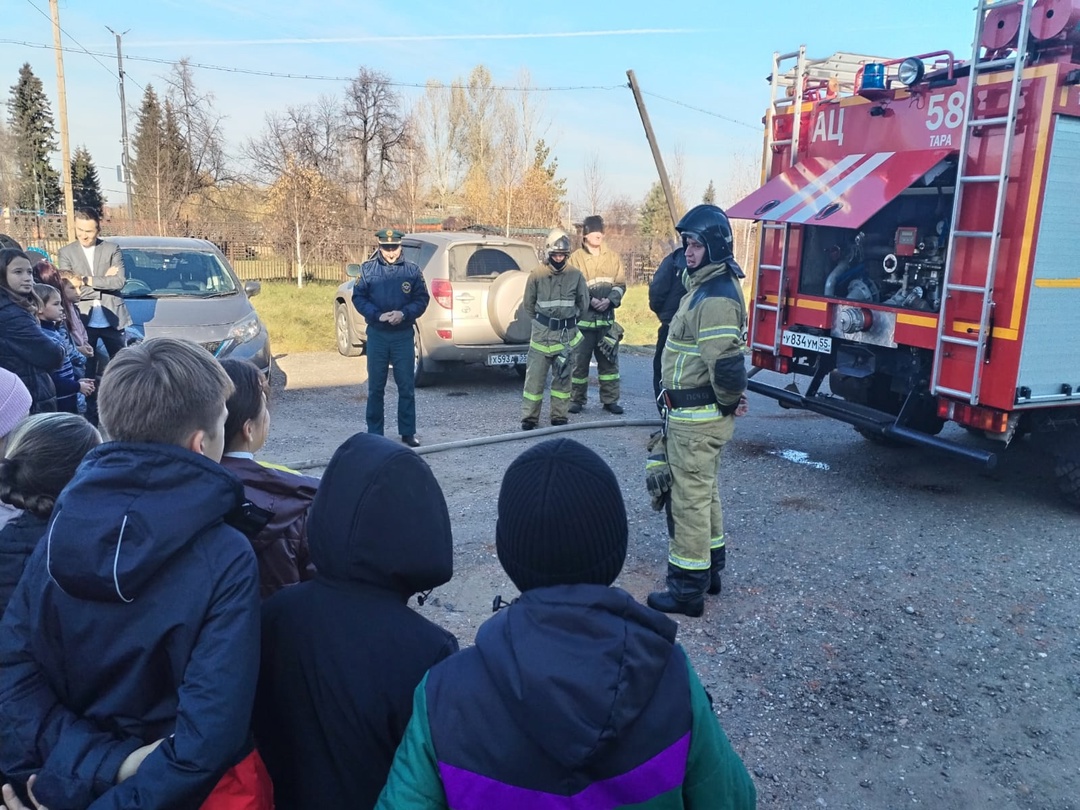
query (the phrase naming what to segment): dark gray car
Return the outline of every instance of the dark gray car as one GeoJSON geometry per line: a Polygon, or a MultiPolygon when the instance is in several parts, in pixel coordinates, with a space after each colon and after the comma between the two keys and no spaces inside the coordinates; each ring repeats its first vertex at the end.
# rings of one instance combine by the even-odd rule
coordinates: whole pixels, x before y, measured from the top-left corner
{"type": "Polygon", "coordinates": [[[261,289],[258,281],[241,282],[220,250],[210,242],[198,239],[167,237],[116,237],[109,239],[121,248],[127,281],[122,292],[132,320],[129,337],[137,339],[168,336],[189,339],[202,345],[218,358],[230,357],[251,360],[266,375],[270,374],[271,356],[268,333],[248,299],[261,289]]]}

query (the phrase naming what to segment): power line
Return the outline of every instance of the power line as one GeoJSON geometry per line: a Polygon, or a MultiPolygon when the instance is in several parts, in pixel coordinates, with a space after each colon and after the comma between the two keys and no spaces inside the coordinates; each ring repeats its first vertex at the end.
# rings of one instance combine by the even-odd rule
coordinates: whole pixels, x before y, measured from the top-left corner
{"type": "MultiPolygon", "coordinates": [[[[188,61],[188,66],[197,69],[270,78],[322,81],[347,82],[356,77],[312,74],[295,74],[192,62],[188,61]]],[[[525,91],[543,92],[608,91],[628,89],[626,84],[606,85],[549,86],[544,87],[528,86],[492,86],[491,90],[515,92],[525,91]]],[[[643,94],[759,132],[762,126],[752,124],[642,89],[643,94]]],[[[155,57],[127,55],[126,60],[168,65],[178,64],[180,60],[155,57]]],[[[79,49],[61,48],[65,52],[84,54],[92,57],[115,77],[113,72],[96,57],[112,55],[90,51],[79,44],[79,49]]],[[[21,40],[0,39],[0,44],[46,49],[53,46],[21,40]]],[[[415,83],[388,81],[386,85],[402,88],[426,89],[429,83],[415,83]]],[[[468,90],[468,85],[456,83],[438,84],[440,88],[468,90]]],[[[132,83],[145,92],[143,87],[131,78],[132,83]]],[[[40,12],[31,0],[26,0],[40,12]]]]}
{"type": "MultiPolygon", "coordinates": [[[[61,48],[62,51],[67,52],[84,53],[91,56],[95,61],[115,78],[118,78],[116,74],[93,53],[88,50],[64,29],[60,27],[61,33],[77,45],[82,50],[77,50],[66,48],[61,48]]],[[[26,0],[26,2],[40,14],[48,20],[51,27],[52,23],[52,17],[36,5],[33,0],[26,0]]],[[[50,46],[38,45],[37,47],[52,47],[50,46]]]]}
{"type": "Polygon", "coordinates": [[[648,91],[642,90],[642,93],[676,105],[680,106],[708,115],[745,127],[759,131],[762,129],[762,125],[754,125],[708,110],[698,107],[648,91]]]}
{"type": "MultiPolygon", "coordinates": [[[[343,76],[308,74],[295,74],[192,62],[188,61],[188,67],[214,71],[274,78],[344,82],[351,81],[355,76],[343,76]]],[[[625,85],[554,86],[543,87],[529,86],[494,86],[486,89],[506,91],[525,91],[548,92],[594,90],[612,90],[623,89],[625,85]]],[[[178,64],[182,60],[126,54],[125,60],[170,65],[178,64]]],[[[45,44],[18,40],[0,39],[0,44],[15,45],[43,49],[53,47],[45,44]]],[[[414,83],[388,81],[387,85],[395,87],[425,89],[428,83],[414,83]]],[[[467,84],[452,83],[439,85],[448,89],[469,89],[467,84]]],[[[63,48],[67,52],[79,53],[94,56],[96,52],[63,48]]],[[[107,56],[112,55],[98,52],[96,55],[107,56]]]]}

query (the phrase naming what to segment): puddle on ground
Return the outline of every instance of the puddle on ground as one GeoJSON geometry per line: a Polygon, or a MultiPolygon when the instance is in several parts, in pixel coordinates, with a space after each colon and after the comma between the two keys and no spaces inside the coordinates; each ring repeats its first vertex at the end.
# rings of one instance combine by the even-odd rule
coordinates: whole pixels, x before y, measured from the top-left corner
{"type": "Polygon", "coordinates": [[[822,462],[812,461],[807,453],[800,451],[785,449],[770,450],[771,454],[792,462],[808,466],[815,469],[824,470],[830,470],[829,464],[822,462]]]}

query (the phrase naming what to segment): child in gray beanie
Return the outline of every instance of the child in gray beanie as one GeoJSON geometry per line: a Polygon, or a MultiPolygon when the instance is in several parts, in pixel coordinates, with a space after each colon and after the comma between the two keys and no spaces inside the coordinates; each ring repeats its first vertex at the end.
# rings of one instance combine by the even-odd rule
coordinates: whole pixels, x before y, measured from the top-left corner
{"type": "Polygon", "coordinates": [[[499,560],[522,595],[480,627],[475,646],[443,661],[430,670],[415,692],[413,714],[376,808],[434,808],[549,807],[732,808],[755,808],[756,789],[717,721],[710,700],[675,638],[677,625],[667,617],[636,602],[628,593],[612,586],[625,561],[628,531],[624,502],[614,473],[595,452],[569,438],[543,442],[522,453],[506,470],[499,497],[496,543],[499,560]]]}

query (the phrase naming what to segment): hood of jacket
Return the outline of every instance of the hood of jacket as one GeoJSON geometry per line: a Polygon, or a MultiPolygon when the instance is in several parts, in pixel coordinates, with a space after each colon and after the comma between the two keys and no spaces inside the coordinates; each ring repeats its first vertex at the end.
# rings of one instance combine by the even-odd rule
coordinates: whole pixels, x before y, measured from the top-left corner
{"type": "Polygon", "coordinates": [[[245,486],[245,494],[255,505],[272,513],[270,520],[251,540],[254,549],[259,552],[280,540],[288,528],[300,518],[310,507],[319,485],[319,480],[313,477],[267,467],[252,459],[224,456],[221,465],[237,476],[245,486]]]}
{"type": "Polygon", "coordinates": [[[603,757],[609,745],[617,744],[623,730],[631,726],[654,695],[671,657],[678,625],[664,615],[640,605],[624,590],[596,585],[574,585],[532,589],[480,627],[475,644],[503,702],[518,720],[518,728],[569,771],[580,771],[591,759],[603,757]]]}
{"type": "Polygon", "coordinates": [[[237,478],[212,460],[182,448],[165,444],[108,442],[92,450],[84,459],[73,479],[57,501],[46,536],[49,574],[66,593],[82,599],[103,602],[126,602],[137,599],[143,587],[165,563],[205,530],[219,523],[243,502],[243,487],[237,478]]]}
{"type": "Polygon", "coordinates": [[[444,496],[429,466],[414,451],[380,436],[362,433],[353,436],[338,448],[323,475],[308,517],[308,545],[320,579],[369,584],[407,597],[449,582],[452,575],[452,538],[450,520],[444,496]]]}

